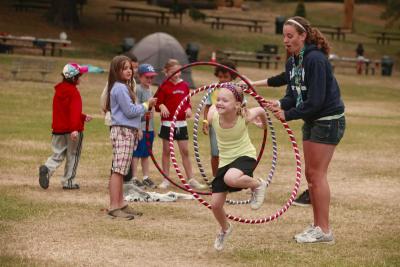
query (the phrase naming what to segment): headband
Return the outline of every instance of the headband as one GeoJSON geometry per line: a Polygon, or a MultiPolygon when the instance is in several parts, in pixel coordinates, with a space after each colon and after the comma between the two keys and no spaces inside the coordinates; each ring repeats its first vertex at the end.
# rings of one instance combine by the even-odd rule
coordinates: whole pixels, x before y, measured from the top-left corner
{"type": "Polygon", "coordinates": [[[240,102],[241,104],[242,102],[243,101],[241,96],[237,91],[235,87],[232,83],[226,83],[222,85],[221,88],[225,88],[232,92],[235,97],[236,101],[240,102]]]}
{"type": "Polygon", "coordinates": [[[298,26],[305,32],[307,32],[304,26],[295,20],[293,19],[289,19],[285,22],[287,23],[289,22],[294,24],[298,26]]]}

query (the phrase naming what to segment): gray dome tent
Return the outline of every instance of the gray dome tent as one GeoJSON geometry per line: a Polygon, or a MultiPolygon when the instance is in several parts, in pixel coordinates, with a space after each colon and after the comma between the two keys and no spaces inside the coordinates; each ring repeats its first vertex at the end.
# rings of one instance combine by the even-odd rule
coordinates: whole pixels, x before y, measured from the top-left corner
{"type": "MultiPolygon", "coordinates": [[[[155,83],[160,85],[165,78],[165,76],[162,72],[164,66],[168,60],[172,58],[176,59],[183,65],[188,64],[188,59],[186,54],[183,48],[177,40],[169,34],[158,32],[149,35],[145,37],[136,45],[132,48],[130,52],[134,54],[137,58],[140,64],[146,63],[152,64],[158,74],[155,78],[155,83]]],[[[195,88],[191,75],[191,71],[190,68],[183,70],[182,75],[182,79],[186,81],[189,84],[190,88],[195,88]]]]}

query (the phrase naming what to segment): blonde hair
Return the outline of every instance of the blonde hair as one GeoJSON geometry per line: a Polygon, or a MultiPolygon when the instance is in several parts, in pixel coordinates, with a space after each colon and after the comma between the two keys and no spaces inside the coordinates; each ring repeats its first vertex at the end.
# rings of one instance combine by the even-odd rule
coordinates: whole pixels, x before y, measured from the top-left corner
{"type": "Polygon", "coordinates": [[[165,74],[171,67],[176,66],[181,66],[181,65],[178,60],[174,59],[169,59],[164,66],[163,70],[165,74]]]}
{"type": "Polygon", "coordinates": [[[313,44],[317,46],[326,56],[328,56],[330,51],[330,46],[327,40],[321,32],[316,28],[312,27],[309,21],[308,22],[305,18],[298,16],[294,16],[296,17],[289,18],[285,23],[285,25],[290,25],[294,27],[299,34],[303,33],[305,32],[307,36],[305,40],[306,45],[307,44],[313,44]],[[298,26],[299,23],[302,27],[298,26]]]}
{"type": "Polygon", "coordinates": [[[222,85],[221,88],[224,88],[230,91],[233,95],[236,101],[240,103],[240,106],[237,112],[237,115],[239,115],[243,117],[246,117],[248,112],[246,105],[246,104],[244,101],[244,93],[242,88],[232,83],[226,83],[222,85]]]}
{"type": "Polygon", "coordinates": [[[110,103],[110,94],[113,86],[116,81],[126,84],[126,85],[128,89],[129,95],[133,103],[137,102],[136,101],[136,84],[133,77],[133,70],[131,62],[131,59],[125,56],[115,56],[112,60],[110,64],[110,67],[108,79],[108,88],[107,93],[106,110],[110,111],[111,110],[110,103]],[[127,61],[130,64],[132,72],[132,76],[130,80],[126,81],[122,79],[122,73],[124,66],[127,61]]]}

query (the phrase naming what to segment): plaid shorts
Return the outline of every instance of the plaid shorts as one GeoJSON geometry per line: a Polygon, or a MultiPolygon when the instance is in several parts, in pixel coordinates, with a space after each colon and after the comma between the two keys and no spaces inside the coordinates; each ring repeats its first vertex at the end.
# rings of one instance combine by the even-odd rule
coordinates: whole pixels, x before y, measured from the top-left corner
{"type": "Polygon", "coordinates": [[[123,175],[127,174],[131,166],[132,154],[136,149],[138,142],[138,129],[130,128],[122,126],[112,126],[111,128],[110,137],[112,145],[113,153],[112,168],[112,172],[118,173],[123,175]]]}

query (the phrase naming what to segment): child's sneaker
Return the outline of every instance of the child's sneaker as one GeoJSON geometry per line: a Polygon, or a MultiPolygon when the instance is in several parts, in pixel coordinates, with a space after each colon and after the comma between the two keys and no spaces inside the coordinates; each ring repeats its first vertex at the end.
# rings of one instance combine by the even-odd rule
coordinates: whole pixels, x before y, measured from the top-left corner
{"type": "Polygon", "coordinates": [[[266,192],[266,183],[264,180],[260,179],[259,178],[260,184],[255,190],[254,190],[252,198],[250,203],[251,207],[251,209],[255,210],[260,208],[264,201],[266,192]]]}
{"type": "Polygon", "coordinates": [[[149,177],[145,177],[143,180],[143,184],[145,187],[153,189],[157,187],[156,186],[155,184],[149,177]]]}
{"type": "Polygon", "coordinates": [[[221,251],[224,247],[224,243],[227,238],[228,238],[231,233],[233,229],[232,225],[228,222],[228,229],[225,231],[220,231],[217,236],[214,243],[214,248],[219,251],[221,251]]]}
{"type": "Polygon", "coordinates": [[[303,207],[310,206],[311,202],[309,192],[309,190],[307,189],[295,200],[294,200],[292,204],[296,206],[301,206],[303,207]]]}
{"type": "Polygon", "coordinates": [[[192,178],[190,180],[189,178],[188,184],[193,188],[199,190],[203,190],[208,188],[208,186],[200,183],[196,180],[197,179],[192,178]]]}
{"type": "Polygon", "coordinates": [[[49,186],[49,170],[46,165],[41,165],[39,168],[39,184],[43,189],[47,189],[49,186]]]}
{"type": "Polygon", "coordinates": [[[72,179],[69,179],[66,183],[62,183],[62,188],[65,190],[73,190],[80,189],[80,188],[79,184],[75,183],[73,183],[72,179]]]}
{"type": "Polygon", "coordinates": [[[170,183],[168,180],[164,179],[162,183],[158,185],[158,188],[163,189],[167,189],[169,187],[170,183]]]}
{"type": "Polygon", "coordinates": [[[144,188],[145,187],[144,183],[143,183],[138,179],[135,177],[133,177],[131,181],[132,183],[133,184],[138,187],[140,188],[144,188]]]}
{"type": "Polygon", "coordinates": [[[332,231],[330,229],[329,233],[324,233],[320,227],[316,226],[313,230],[300,236],[296,239],[297,243],[321,243],[334,244],[334,239],[332,231]]]}

